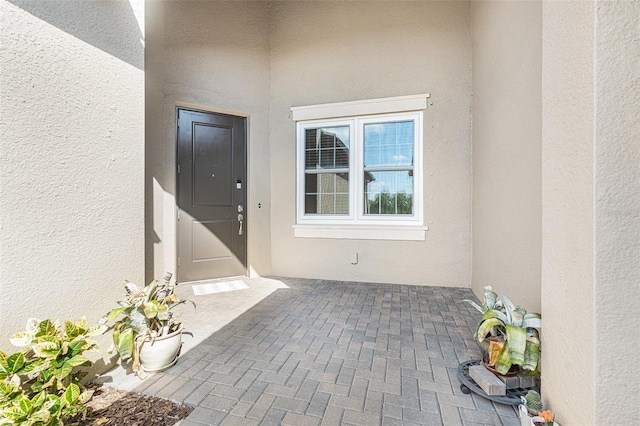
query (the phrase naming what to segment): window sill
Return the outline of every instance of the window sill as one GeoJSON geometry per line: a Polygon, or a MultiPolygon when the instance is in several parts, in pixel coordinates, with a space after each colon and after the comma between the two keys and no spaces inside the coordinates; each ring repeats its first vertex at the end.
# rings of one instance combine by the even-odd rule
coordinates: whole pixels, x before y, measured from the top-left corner
{"type": "Polygon", "coordinates": [[[336,225],[293,225],[294,233],[294,237],[299,238],[349,239],[374,240],[418,241],[425,241],[428,227],[422,226],[354,226],[348,225],[344,226],[336,225]]]}

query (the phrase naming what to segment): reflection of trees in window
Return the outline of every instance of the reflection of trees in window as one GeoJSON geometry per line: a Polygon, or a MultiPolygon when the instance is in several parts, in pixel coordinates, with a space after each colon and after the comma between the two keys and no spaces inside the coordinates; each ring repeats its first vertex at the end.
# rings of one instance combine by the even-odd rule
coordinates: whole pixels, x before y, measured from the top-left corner
{"type": "Polygon", "coordinates": [[[372,179],[365,182],[365,188],[364,192],[365,202],[365,214],[370,215],[409,215],[413,214],[413,170],[385,170],[368,173],[372,179]]]}
{"type": "Polygon", "coordinates": [[[376,194],[374,198],[368,200],[368,209],[367,213],[372,214],[412,214],[413,198],[411,194],[406,194],[402,193],[396,194],[384,192],[376,194]]]}
{"type": "Polygon", "coordinates": [[[370,123],[363,125],[364,133],[363,137],[364,155],[364,172],[369,173],[372,178],[369,182],[365,179],[365,207],[364,215],[394,215],[413,214],[413,195],[414,128],[414,121],[396,121],[398,122],[370,123]]]}

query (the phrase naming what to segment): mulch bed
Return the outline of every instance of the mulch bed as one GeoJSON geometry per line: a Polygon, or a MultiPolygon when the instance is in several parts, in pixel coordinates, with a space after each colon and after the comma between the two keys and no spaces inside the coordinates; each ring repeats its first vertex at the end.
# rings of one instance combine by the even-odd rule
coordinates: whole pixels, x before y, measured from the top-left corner
{"type": "Polygon", "coordinates": [[[132,426],[170,426],[187,417],[194,408],[164,399],[102,386],[93,387],[95,392],[88,404],[87,417],[83,420],[78,418],[73,420],[83,426],[95,425],[132,426]]]}

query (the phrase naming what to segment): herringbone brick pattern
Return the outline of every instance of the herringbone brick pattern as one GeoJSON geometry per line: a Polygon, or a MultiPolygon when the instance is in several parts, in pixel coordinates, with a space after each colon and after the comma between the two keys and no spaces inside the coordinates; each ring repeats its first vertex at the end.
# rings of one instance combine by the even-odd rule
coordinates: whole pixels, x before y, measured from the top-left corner
{"type": "Polygon", "coordinates": [[[513,409],[460,391],[457,370],[458,363],[479,356],[477,347],[471,337],[479,314],[460,300],[474,297],[469,289],[376,284],[279,278],[290,288],[279,289],[182,356],[174,367],[145,379],[135,390],[194,406],[195,410],[180,426],[209,425],[339,425],[478,425],[519,425],[513,409]]]}

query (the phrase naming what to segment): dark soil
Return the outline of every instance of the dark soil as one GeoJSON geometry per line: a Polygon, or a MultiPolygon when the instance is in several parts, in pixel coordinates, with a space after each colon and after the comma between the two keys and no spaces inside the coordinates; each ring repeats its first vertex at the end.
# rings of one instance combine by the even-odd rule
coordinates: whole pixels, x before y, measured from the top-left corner
{"type": "Polygon", "coordinates": [[[98,425],[121,426],[170,426],[187,417],[194,408],[178,404],[164,399],[102,386],[94,387],[95,393],[87,404],[88,408],[85,420],[75,419],[81,426],[98,425]]]}

